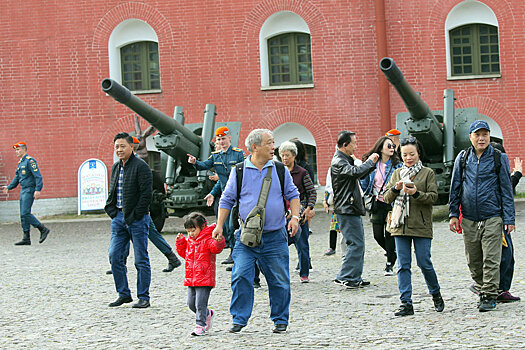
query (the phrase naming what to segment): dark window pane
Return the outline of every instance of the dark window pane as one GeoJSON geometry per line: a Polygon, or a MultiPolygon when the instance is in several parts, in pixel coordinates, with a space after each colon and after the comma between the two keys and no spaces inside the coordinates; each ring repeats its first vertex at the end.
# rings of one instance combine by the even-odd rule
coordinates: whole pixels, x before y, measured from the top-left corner
{"type": "Polygon", "coordinates": [[[279,66],[274,65],[272,66],[271,67],[271,71],[273,74],[278,73],[280,72],[279,67],[279,66]]]}
{"type": "Polygon", "coordinates": [[[497,28],[495,26],[491,26],[489,27],[490,31],[489,29],[490,34],[497,34],[497,28]]]}
{"type": "Polygon", "coordinates": [[[460,55],[461,53],[461,48],[459,47],[454,47],[453,50],[453,55],[460,55]]]}
{"type": "Polygon", "coordinates": [[[462,52],[464,55],[471,54],[471,47],[469,46],[465,47],[464,46],[462,52]]]}
{"type": "Polygon", "coordinates": [[[470,35],[470,28],[471,27],[467,26],[463,28],[462,27],[461,34],[464,35],[470,35]]]}
{"type": "Polygon", "coordinates": [[[454,69],[454,74],[458,74],[456,75],[462,74],[462,67],[460,66],[455,66],[454,69]]]}
{"type": "Polygon", "coordinates": [[[453,64],[461,64],[461,57],[453,57],[453,64]]]}
{"type": "Polygon", "coordinates": [[[486,26],[480,26],[479,30],[480,34],[488,34],[488,27],[486,26]]]}
{"type": "Polygon", "coordinates": [[[277,47],[271,47],[270,50],[270,54],[273,55],[279,54],[279,48],[277,47]]]}
{"type": "Polygon", "coordinates": [[[288,40],[289,40],[288,36],[282,36],[280,40],[280,44],[282,45],[286,45],[288,44],[288,40]]]}
{"type": "Polygon", "coordinates": [[[142,82],[136,82],[135,87],[134,89],[137,90],[143,90],[142,86],[142,82]]]}
{"type": "Polygon", "coordinates": [[[281,72],[284,73],[288,73],[290,72],[290,68],[289,65],[285,65],[281,66],[281,72]]]}
{"type": "Polygon", "coordinates": [[[463,67],[464,73],[468,74],[472,73],[472,66],[468,65],[469,66],[465,66],[463,67]]]}
{"type": "Polygon", "coordinates": [[[288,64],[289,62],[289,56],[281,56],[281,61],[280,63],[284,64],[288,64]]]}
{"type": "Polygon", "coordinates": [[[463,63],[466,64],[471,64],[472,62],[472,57],[470,56],[464,56],[463,59],[463,63]]]}
{"type": "Polygon", "coordinates": [[[283,74],[282,77],[282,81],[284,82],[288,82],[292,81],[290,79],[290,75],[286,74],[283,74]]]}
{"type": "Polygon", "coordinates": [[[272,56],[271,59],[271,64],[278,64],[279,62],[279,56],[272,56]]]}
{"type": "Polygon", "coordinates": [[[480,43],[483,44],[487,44],[489,41],[488,36],[480,36],[480,43]]]}
{"type": "Polygon", "coordinates": [[[496,36],[491,36],[490,39],[490,43],[493,44],[497,44],[498,42],[498,37],[496,36]]]}
{"type": "Polygon", "coordinates": [[[288,46],[285,46],[281,47],[281,52],[279,53],[284,54],[288,55],[289,53],[289,48],[288,46]]]}
{"type": "Polygon", "coordinates": [[[279,75],[275,75],[273,76],[272,77],[272,83],[279,83],[280,81],[280,77],[279,75]]]}
{"type": "Polygon", "coordinates": [[[484,45],[480,47],[480,53],[488,53],[489,51],[489,47],[485,45],[484,45]]]}
{"type": "Polygon", "coordinates": [[[137,63],[133,64],[133,70],[136,71],[140,71],[141,69],[141,65],[140,63],[137,63]]]}
{"type": "Polygon", "coordinates": [[[142,78],[142,73],[140,72],[135,72],[133,76],[134,80],[141,80],[142,78]]]}
{"type": "Polygon", "coordinates": [[[453,44],[460,44],[461,43],[461,39],[459,38],[454,38],[453,40],[453,44]]]}
{"type": "Polygon", "coordinates": [[[490,65],[492,66],[492,72],[495,73],[499,73],[500,71],[500,65],[498,64],[494,64],[490,65]]]}
{"type": "Polygon", "coordinates": [[[160,81],[156,80],[158,81],[152,81],[151,84],[151,89],[160,89],[160,81]]]}
{"type": "Polygon", "coordinates": [[[499,62],[499,55],[491,55],[491,62],[495,63],[498,62],[499,62]]]}
{"type": "Polygon", "coordinates": [[[481,72],[486,73],[490,73],[490,65],[488,64],[482,64],[481,67],[481,72]]]}
{"type": "Polygon", "coordinates": [[[497,45],[492,45],[490,48],[490,52],[493,53],[499,53],[499,50],[497,45]]]}
{"type": "Polygon", "coordinates": [[[270,46],[274,46],[279,44],[279,40],[278,38],[274,38],[269,40],[269,44],[270,46]]]}
{"type": "Polygon", "coordinates": [[[486,63],[490,61],[489,58],[489,56],[487,55],[483,55],[480,57],[480,61],[483,63],[486,63]]]}

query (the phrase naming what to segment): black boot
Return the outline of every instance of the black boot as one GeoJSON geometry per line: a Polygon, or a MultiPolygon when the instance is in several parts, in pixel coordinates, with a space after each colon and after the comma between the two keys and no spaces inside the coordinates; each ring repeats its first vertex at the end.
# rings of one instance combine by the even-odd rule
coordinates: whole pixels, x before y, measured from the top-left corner
{"type": "Polygon", "coordinates": [[[401,316],[414,315],[413,305],[411,303],[403,302],[402,303],[398,311],[395,312],[395,316],[401,316]]]}
{"type": "Polygon", "coordinates": [[[15,243],[14,245],[31,245],[30,236],[30,231],[24,231],[23,235],[23,239],[20,241],[15,243]]]}
{"type": "Polygon", "coordinates": [[[42,224],[36,228],[41,232],[39,243],[43,243],[47,237],[50,231],[49,229],[42,224]]]}
{"type": "Polygon", "coordinates": [[[232,250],[231,248],[230,253],[226,260],[222,261],[221,264],[233,264],[234,262],[232,257],[232,253],[233,249],[232,250]]]}
{"type": "Polygon", "coordinates": [[[181,265],[181,262],[173,251],[171,251],[165,254],[168,260],[168,267],[164,269],[163,268],[163,272],[170,272],[181,265]]]}
{"type": "Polygon", "coordinates": [[[442,312],[443,311],[445,306],[444,301],[440,293],[439,292],[433,295],[432,294],[434,305],[435,311],[440,312],[442,312]]]}

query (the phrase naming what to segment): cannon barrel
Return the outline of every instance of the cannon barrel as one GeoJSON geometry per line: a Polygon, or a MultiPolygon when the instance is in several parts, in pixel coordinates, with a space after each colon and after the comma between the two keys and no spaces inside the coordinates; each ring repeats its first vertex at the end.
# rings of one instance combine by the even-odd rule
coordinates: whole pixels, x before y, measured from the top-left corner
{"type": "Polygon", "coordinates": [[[421,120],[427,117],[439,124],[437,120],[426,103],[421,98],[419,94],[413,90],[413,89],[404,77],[401,71],[390,57],[384,57],[380,62],[380,69],[385,75],[387,79],[394,87],[398,92],[411,116],[415,120],[421,120]]]}
{"type": "Polygon", "coordinates": [[[151,106],[134,95],[125,87],[113,80],[108,78],[101,81],[102,90],[119,102],[125,105],[146,120],[162,134],[167,135],[174,133],[176,131],[183,135],[187,139],[197,146],[200,147],[202,139],[177,121],[151,106]]]}

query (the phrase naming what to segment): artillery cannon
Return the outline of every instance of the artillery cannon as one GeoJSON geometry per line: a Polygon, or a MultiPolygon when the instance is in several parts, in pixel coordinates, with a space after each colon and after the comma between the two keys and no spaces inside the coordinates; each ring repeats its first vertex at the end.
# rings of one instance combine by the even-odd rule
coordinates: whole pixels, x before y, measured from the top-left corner
{"type": "MultiPolygon", "coordinates": [[[[158,130],[158,134],[153,139],[156,148],[163,152],[161,171],[164,179],[159,181],[159,174],[154,176],[153,195],[151,207],[151,215],[156,227],[160,232],[167,216],[174,215],[181,217],[193,209],[205,207],[207,202],[203,199],[211,190],[214,183],[208,179],[206,170],[197,172],[193,166],[187,162],[187,154],[191,154],[198,159],[204,160],[208,158],[213,147],[212,140],[214,136],[216,108],[213,104],[206,104],[203,123],[199,123],[184,125],[184,115],[181,106],[175,107],[174,119],[149,105],[134,95],[125,87],[111,79],[104,79],[101,84],[103,91],[135,112],[158,130]]],[[[230,122],[228,123],[217,123],[221,126],[228,126],[231,132],[233,146],[238,143],[240,128],[240,122],[230,122]]]]}
{"type": "MultiPolygon", "coordinates": [[[[400,70],[391,58],[386,57],[380,60],[380,68],[388,80],[394,87],[403,101],[408,111],[396,114],[396,128],[401,132],[402,137],[413,136],[423,145],[425,156],[421,159],[424,164],[435,172],[438,188],[438,204],[444,204],[448,203],[451,178],[455,158],[461,150],[468,148],[471,144],[468,135],[469,126],[474,121],[480,119],[486,120],[489,124],[497,126],[490,118],[478,114],[477,108],[454,109],[454,91],[450,89],[444,89],[444,109],[431,111],[427,104],[422,100],[419,93],[415,92],[405,78],[400,70]]],[[[497,132],[490,139],[501,143],[502,141],[497,132]]]]}

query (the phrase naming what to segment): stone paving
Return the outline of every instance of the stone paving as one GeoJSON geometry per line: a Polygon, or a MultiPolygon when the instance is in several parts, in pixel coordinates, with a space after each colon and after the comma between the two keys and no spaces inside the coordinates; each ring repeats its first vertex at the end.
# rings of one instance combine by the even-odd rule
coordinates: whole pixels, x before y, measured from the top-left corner
{"type": "MultiPolygon", "coordinates": [[[[185,304],[186,289],[183,285],[183,269],[179,268],[171,273],[162,273],[167,259],[151,244],[150,255],[152,267],[151,308],[143,310],[132,309],[130,304],[117,308],[110,308],[106,305],[117,297],[112,278],[104,273],[109,267],[107,254],[110,221],[106,220],[47,222],[52,232],[44,244],[38,245],[38,232],[33,230],[33,245],[26,247],[13,246],[21,237],[19,224],[0,224],[0,237],[2,272],[0,279],[2,306],[0,313],[0,348],[5,349],[221,349],[247,348],[270,349],[358,349],[493,349],[497,348],[514,349],[525,347],[525,301],[509,304],[499,304],[495,312],[479,313],[476,308],[477,299],[467,288],[471,283],[460,236],[449,231],[447,222],[435,223],[435,238],[433,242],[433,260],[446,304],[443,314],[434,312],[419,268],[413,268],[413,281],[415,316],[398,318],[392,316],[399,303],[396,277],[383,277],[385,256],[373,239],[370,224],[365,224],[366,248],[364,277],[372,282],[371,286],[356,290],[346,290],[332,282],[340,266],[341,253],[328,257],[322,256],[328,245],[328,216],[319,210],[312,223],[313,234],[310,239],[312,260],[311,283],[302,285],[294,268],[297,262],[295,248],[291,247],[292,300],[290,324],[287,334],[272,334],[273,325],[269,317],[268,292],[264,279],[262,288],[255,291],[255,307],[249,323],[240,334],[230,334],[231,318],[228,311],[230,298],[229,273],[224,270],[224,265],[218,265],[217,288],[212,291],[210,305],[216,312],[213,329],[205,337],[193,337],[194,317],[185,304]]],[[[516,295],[525,297],[524,239],[525,201],[517,204],[518,232],[513,234],[516,250],[516,268],[512,291],[516,295]]],[[[174,247],[175,231],[182,229],[180,218],[169,218],[166,227],[168,242],[174,247]]],[[[131,257],[128,263],[130,286],[135,293],[136,274],[131,257]]],[[[224,251],[218,258],[219,263],[228,255],[224,251]]]]}

